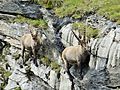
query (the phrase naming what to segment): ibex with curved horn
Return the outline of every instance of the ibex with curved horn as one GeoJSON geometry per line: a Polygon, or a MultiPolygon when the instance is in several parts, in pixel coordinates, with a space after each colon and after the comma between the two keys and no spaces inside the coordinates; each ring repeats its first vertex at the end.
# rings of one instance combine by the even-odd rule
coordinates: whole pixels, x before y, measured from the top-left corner
{"type": "Polygon", "coordinates": [[[42,40],[40,36],[38,36],[38,31],[33,30],[30,28],[33,28],[29,26],[30,34],[26,34],[21,37],[21,44],[22,48],[21,46],[22,52],[23,64],[25,64],[25,60],[24,56],[25,50],[26,49],[30,51],[30,53],[29,53],[32,58],[32,54],[34,59],[33,60],[33,61],[36,66],[38,66],[36,59],[37,61],[37,53],[39,49],[40,44],[42,44],[42,40]]]}
{"type": "Polygon", "coordinates": [[[78,38],[74,32],[72,31],[76,38],[79,40],[80,44],[81,45],[74,46],[70,46],[65,48],[62,53],[62,60],[64,64],[65,68],[66,71],[69,72],[69,68],[68,65],[71,64],[72,65],[77,64],[79,72],[80,72],[80,76],[82,77],[82,74],[83,64],[87,62],[88,63],[87,59],[89,56],[88,50],[86,48],[86,43],[83,41],[84,39],[85,38],[81,38],[83,39],[83,40],[82,40],[78,38]]]}

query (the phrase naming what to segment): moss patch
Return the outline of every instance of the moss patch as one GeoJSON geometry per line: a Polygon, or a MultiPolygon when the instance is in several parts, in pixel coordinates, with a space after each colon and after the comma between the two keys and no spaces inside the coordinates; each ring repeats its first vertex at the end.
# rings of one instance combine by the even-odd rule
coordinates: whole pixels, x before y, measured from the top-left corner
{"type": "Polygon", "coordinates": [[[8,71],[5,71],[4,74],[4,76],[8,78],[12,73],[8,71]]]}
{"type": "Polygon", "coordinates": [[[0,61],[2,62],[5,61],[3,62],[7,61],[5,59],[5,55],[1,55],[0,53],[0,61]]]}
{"type": "Polygon", "coordinates": [[[21,88],[20,87],[16,87],[16,88],[13,89],[15,90],[21,90],[21,88]]]}

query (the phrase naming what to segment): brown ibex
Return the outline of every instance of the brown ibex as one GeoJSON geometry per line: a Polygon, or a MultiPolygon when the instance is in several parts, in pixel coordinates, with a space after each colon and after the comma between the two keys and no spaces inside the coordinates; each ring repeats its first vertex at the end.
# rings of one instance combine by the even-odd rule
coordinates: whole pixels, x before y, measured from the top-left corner
{"type": "MultiPolygon", "coordinates": [[[[66,72],[70,73],[69,72],[69,65],[68,67],[69,63],[71,65],[77,64],[78,68],[78,70],[80,73],[81,78],[82,78],[82,74],[83,64],[85,64],[89,62],[90,61],[86,59],[89,57],[88,49],[87,51],[86,44],[83,40],[79,39],[80,41],[80,45],[74,46],[70,46],[65,48],[62,53],[62,59],[66,72]]],[[[75,34],[74,31],[73,33],[75,34]]]]}
{"type": "Polygon", "coordinates": [[[31,27],[29,27],[30,31],[30,34],[26,34],[21,37],[21,44],[22,48],[21,46],[22,52],[23,64],[25,64],[25,56],[24,58],[25,49],[29,50],[30,53],[29,53],[32,58],[32,54],[33,56],[33,61],[36,66],[38,66],[37,61],[37,53],[39,49],[40,44],[42,44],[42,41],[41,36],[38,36],[38,31],[32,30],[31,31],[31,27]]]}

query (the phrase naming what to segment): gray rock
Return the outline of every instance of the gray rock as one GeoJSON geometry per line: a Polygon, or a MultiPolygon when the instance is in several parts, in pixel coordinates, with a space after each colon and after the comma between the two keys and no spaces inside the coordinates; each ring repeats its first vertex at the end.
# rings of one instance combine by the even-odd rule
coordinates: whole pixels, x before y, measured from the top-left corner
{"type": "Polygon", "coordinates": [[[1,13],[11,14],[16,15],[23,15],[30,18],[38,19],[43,17],[42,14],[42,12],[40,10],[40,6],[35,4],[30,4],[29,2],[29,4],[18,2],[19,0],[18,1],[14,1],[13,3],[12,1],[4,2],[5,3],[1,4],[0,9],[1,13]]]}
{"type": "MultiPolygon", "coordinates": [[[[62,39],[61,40],[63,44],[63,45],[67,47],[68,46],[74,45],[78,45],[78,41],[74,35],[71,30],[72,30],[72,24],[68,24],[68,25],[63,26],[60,31],[62,34],[61,35],[62,39]]],[[[76,30],[75,34],[76,32],[76,35],[80,35],[79,34],[76,30]]]]}
{"type": "Polygon", "coordinates": [[[114,31],[112,31],[105,37],[104,37],[99,45],[97,53],[98,54],[96,55],[100,57],[97,57],[96,68],[95,69],[103,68],[104,67],[105,69],[106,65],[107,59],[108,58],[109,50],[112,44],[114,36],[114,31]]]}
{"type": "Polygon", "coordinates": [[[109,52],[109,56],[107,66],[107,68],[114,67],[115,66],[116,58],[116,51],[118,50],[115,50],[119,47],[117,47],[117,43],[115,42],[114,41],[111,47],[109,52]]]}
{"type": "Polygon", "coordinates": [[[51,70],[50,73],[49,79],[50,79],[48,82],[51,87],[54,88],[55,88],[58,80],[57,79],[57,73],[55,71],[51,70]]]}
{"type": "MultiPolygon", "coordinates": [[[[73,66],[70,70],[71,75],[75,78],[71,82],[69,76],[66,72],[65,74],[63,68],[60,73],[60,81],[59,79],[56,72],[51,69],[51,68],[46,66],[42,64],[37,67],[33,64],[33,62],[28,61],[28,66],[30,69],[30,77],[27,76],[27,73],[26,68],[24,65],[23,69],[19,68],[19,61],[23,60],[19,57],[17,62],[16,62],[14,57],[15,53],[20,54],[20,51],[16,49],[18,48],[9,47],[8,51],[5,55],[6,55],[5,59],[6,59],[12,70],[12,74],[9,78],[8,84],[5,89],[8,90],[20,86],[22,90],[50,90],[54,89],[63,90],[71,90],[74,88],[76,90],[113,90],[113,88],[117,89],[120,85],[120,48],[120,26],[100,16],[96,15],[90,15],[89,18],[88,25],[92,26],[94,28],[100,29],[101,31],[98,38],[94,40],[91,46],[91,55],[89,64],[90,68],[90,70],[84,70],[83,74],[84,74],[83,80],[78,79],[79,77],[79,73],[77,73],[73,66]],[[74,87],[73,88],[73,83],[74,83],[74,87]]],[[[41,18],[44,13],[43,19],[45,19],[48,23],[48,32],[46,32],[46,36],[49,40],[47,41],[51,43],[46,43],[46,45],[49,48],[45,47],[47,49],[45,52],[49,57],[51,59],[55,58],[55,60],[58,60],[58,56],[60,56],[56,49],[55,48],[53,43],[55,38],[60,38],[61,42],[63,43],[65,47],[72,45],[77,45],[78,41],[74,36],[71,31],[72,29],[72,24],[68,24],[69,18],[66,18],[63,22],[59,21],[60,27],[61,28],[59,32],[60,33],[62,33],[61,37],[58,35],[55,36],[55,32],[53,32],[57,29],[53,26],[54,21],[53,16],[44,8],[40,8],[39,6],[31,4],[27,6],[28,5],[24,4],[19,5],[16,3],[11,2],[9,3],[4,3],[4,4],[0,6],[0,9],[6,12],[9,12],[21,14],[26,14],[29,16],[27,17],[36,18],[41,18]],[[50,51],[52,51],[52,55],[51,53],[50,51]],[[9,7],[6,6],[9,5],[9,7]]],[[[28,33],[28,24],[6,23],[4,21],[0,21],[0,28],[1,26],[0,32],[5,35],[0,35],[0,39],[4,40],[8,42],[13,46],[19,47],[20,45],[19,41],[19,37],[23,35],[24,33],[28,33]]],[[[13,17],[14,19],[14,16],[5,15],[4,17],[9,17],[7,18],[13,17]]],[[[77,31],[74,32],[78,35],[77,31]]],[[[2,15],[0,17],[3,18],[2,15]]]]}
{"type": "Polygon", "coordinates": [[[9,78],[9,80],[7,86],[6,85],[5,90],[9,90],[14,89],[14,88],[19,86],[22,90],[41,90],[39,89],[44,90],[53,90],[50,86],[46,84],[43,80],[33,75],[35,74],[32,74],[31,77],[29,73],[27,76],[27,73],[25,69],[26,68],[20,69],[19,67],[15,67],[15,68],[12,74],[9,78]]]}
{"type": "Polygon", "coordinates": [[[108,87],[111,88],[116,88],[120,86],[120,72],[119,74],[120,70],[120,67],[118,65],[117,67],[111,68],[109,70],[109,77],[110,75],[109,80],[108,87]]]}
{"type": "Polygon", "coordinates": [[[111,90],[105,86],[108,82],[109,81],[109,77],[108,76],[107,77],[108,73],[105,69],[100,69],[102,70],[96,70],[98,71],[95,70],[91,71],[91,70],[86,74],[84,78],[81,82],[83,86],[81,87],[84,88],[86,90],[111,90]]]}
{"type": "Polygon", "coordinates": [[[43,64],[38,66],[37,68],[32,62],[31,64],[31,71],[37,76],[38,76],[44,80],[44,81],[48,82],[48,80],[46,76],[47,75],[48,75],[51,70],[51,68],[49,67],[44,66],[43,64]]]}
{"type": "Polygon", "coordinates": [[[69,77],[67,73],[64,74],[64,70],[62,68],[61,70],[60,83],[60,85],[59,90],[72,90],[72,83],[69,79],[69,77]]]}
{"type": "Polygon", "coordinates": [[[16,16],[7,14],[0,14],[0,19],[5,20],[9,20],[11,17],[12,20],[16,18],[16,16]]]}
{"type": "MultiPolygon", "coordinates": [[[[90,68],[94,70],[94,69],[99,70],[100,68],[103,69],[101,68],[106,68],[107,66],[107,69],[109,73],[110,74],[106,74],[107,77],[109,77],[108,80],[110,82],[105,83],[108,85],[102,86],[102,85],[100,86],[104,88],[97,87],[97,90],[112,90],[116,89],[115,90],[120,86],[119,81],[120,83],[119,78],[120,74],[119,71],[120,66],[119,68],[120,62],[119,63],[120,55],[119,50],[120,42],[119,44],[120,39],[119,30],[120,32],[119,28],[120,29],[119,25],[117,25],[109,20],[103,19],[103,22],[99,17],[99,16],[97,17],[93,15],[89,17],[91,18],[89,19],[93,19],[89,21],[91,22],[88,22],[88,24],[98,29],[101,29],[100,38],[99,38],[93,42],[92,46],[91,47],[91,53],[95,54],[97,56],[91,55],[91,56],[89,64],[90,68]],[[97,22],[99,23],[96,23],[97,22]],[[101,58],[102,57],[104,58],[101,58]]],[[[91,90],[96,90],[95,87],[90,88],[90,86],[88,90],[90,89],[91,90]]],[[[100,76],[98,80],[98,81],[101,80],[102,76],[100,76]]],[[[94,79],[93,83],[96,81],[94,79]]],[[[87,85],[91,85],[90,84],[87,83],[87,85]]],[[[92,87],[93,86],[95,85],[92,85],[92,87]]],[[[91,76],[90,74],[89,76],[91,76]]]]}
{"type": "Polygon", "coordinates": [[[96,52],[96,48],[94,48],[98,45],[95,43],[98,43],[98,39],[95,39],[92,44],[91,47],[91,52],[89,65],[90,69],[95,69],[96,63],[96,56],[93,55],[97,55],[96,52]]]}
{"type": "Polygon", "coordinates": [[[9,2],[13,2],[24,1],[22,2],[32,1],[30,0],[0,0],[1,3],[9,2]]]}

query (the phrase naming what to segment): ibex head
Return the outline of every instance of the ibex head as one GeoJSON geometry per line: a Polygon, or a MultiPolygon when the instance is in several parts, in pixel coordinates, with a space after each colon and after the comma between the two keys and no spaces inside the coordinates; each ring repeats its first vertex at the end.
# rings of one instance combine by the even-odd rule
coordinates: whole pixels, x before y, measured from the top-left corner
{"type": "Polygon", "coordinates": [[[34,41],[35,40],[36,40],[38,35],[38,31],[34,31],[36,30],[32,31],[30,30],[31,35],[34,41]]]}
{"type": "Polygon", "coordinates": [[[32,37],[33,40],[36,40],[38,35],[38,31],[33,29],[34,28],[29,25],[29,27],[28,27],[30,31],[30,33],[32,37]]]}

